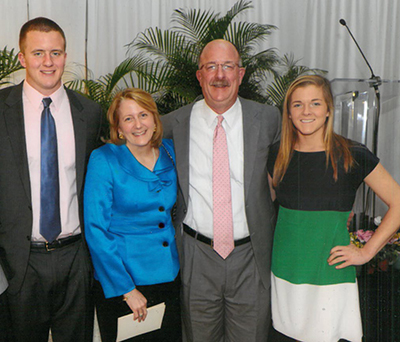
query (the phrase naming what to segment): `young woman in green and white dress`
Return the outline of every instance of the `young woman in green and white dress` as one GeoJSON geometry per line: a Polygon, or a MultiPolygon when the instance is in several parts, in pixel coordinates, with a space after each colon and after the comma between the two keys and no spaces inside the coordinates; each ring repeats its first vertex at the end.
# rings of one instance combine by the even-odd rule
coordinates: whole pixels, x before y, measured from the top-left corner
{"type": "Polygon", "coordinates": [[[333,133],[333,100],[329,81],[320,76],[313,75],[300,77],[292,83],[286,95],[283,112],[281,142],[272,146],[268,162],[269,178],[273,196],[277,199],[280,206],[274,240],[272,263],[272,312],[274,329],[298,341],[313,342],[336,342],[341,339],[356,342],[361,342],[362,330],[355,265],[361,265],[372,259],[400,227],[400,188],[372,153],[363,145],[333,133]],[[346,224],[353,205],[357,189],[363,181],[388,205],[389,209],[379,227],[364,248],[360,249],[351,244],[346,224]]]}

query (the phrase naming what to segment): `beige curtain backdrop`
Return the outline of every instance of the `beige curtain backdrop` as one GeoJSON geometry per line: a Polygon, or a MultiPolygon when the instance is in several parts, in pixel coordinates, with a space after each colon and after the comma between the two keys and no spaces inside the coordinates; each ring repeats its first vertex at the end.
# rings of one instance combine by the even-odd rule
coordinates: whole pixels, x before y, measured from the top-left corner
{"type": "MultiPolygon", "coordinates": [[[[252,0],[253,8],[240,15],[238,19],[254,22],[272,24],[278,27],[263,47],[276,47],[281,54],[293,52],[296,58],[300,58],[305,65],[329,70],[329,79],[344,77],[367,78],[371,75],[347,33],[345,28],[339,24],[339,19],[344,18],[364,51],[376,74],[386,79],[400,79],[400,6],[398,0],[252,0]]],[[[68,43],[67,51],[69,63],[84,64],[86,47],[88,55],[88,66],[96,77],[112,71],[116,65],[126,57],[126,45],[147,28],[157,26],[163,29],[171,27],[171,14],[175,8],[196,8],[204,10],[210,9],[223,14],[235,4],[233,0],[69,0],[0,0],[1,19],[0,24],[0,46],[18,47],[18,30],[26,20],[39,16],[46,16],[56,21],[66,32],[68,43]]]]}
{"type": "MultiPolygon", "coordinates": [[[[280,55],[292,52],[296,59],[301,59],[300,63],[313,68],[327,69],[329,79],[340,78],[370,78],[370,72],[345,28],[338,23],[341,18],[345,19],[368,59],[376,75],[387,80],[400,80],[400,7],[399,0],[252,0],[253,8],[241,14],[238,19],[245,21],[276,25],[279,29],[259,48],[276,47],[280,55]]],[[[66,77],[71,77],[70,71],[76,73],[82,70],[78,65],[87,65],[95,78],[113,71],[116,66],[126,58],[126,45],[147,28],[157,26],[163,30],[171,27],[171,14],[175,8],[196,8],[224,14],[235,4],[236,0],[36,0],[0,0],[0,48],[6,46],[18,49],[18,35],[21,25],[27,20],[39,16],[46,16],[56,21],[65,31],[67,38],[68,63],[66,77]]],[[[384,166],[400,181],[400,111],[399,96],[382,106],[378,154],[384,166]]],[[[17,82],[24,77],[23,71],[13,80],[17,82]]]]}

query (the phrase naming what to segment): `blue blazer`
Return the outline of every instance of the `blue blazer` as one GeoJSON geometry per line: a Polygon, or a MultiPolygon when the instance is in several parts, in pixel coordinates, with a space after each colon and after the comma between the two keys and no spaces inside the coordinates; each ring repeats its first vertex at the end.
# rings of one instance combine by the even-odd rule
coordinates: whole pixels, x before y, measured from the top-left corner
{"type": "Polygon", "coordinates": [[[172,140],[163,140],[163,144],[160,148],[160,155],[152,172],[138,162],[125,145],[106,144],[93,152],[90,158],[86,179],[84,198],[85,233],[95,269],[95,278],[100,281],[106,298],[119,296],[129,292],[137,285],[150,285],[173,281],[178,274],[179,264],[174,230],[171,218],[171,210],[176,200],[177,186],[175,166],[171,159],[175,158],[172,140]]]}

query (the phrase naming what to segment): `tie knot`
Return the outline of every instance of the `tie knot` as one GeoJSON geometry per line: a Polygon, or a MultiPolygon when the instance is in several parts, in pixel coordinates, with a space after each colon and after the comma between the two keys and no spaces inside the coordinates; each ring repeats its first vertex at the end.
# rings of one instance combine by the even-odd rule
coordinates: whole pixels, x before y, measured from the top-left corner
{"type": "Polygon", "coordinates": [[[221,126],[219,125],[221,125],[223,120],[224,120],[224,117],[222,115],[218,115],[218,121],[217,125],[221,126]]]}
{"type": "Polygon", "coordinates": [[[52,101],[50,97],[45,97],[47,98],[43,98],[42,102],[44,106],[44,108],[48,108],[50,105],[52,101]]]}

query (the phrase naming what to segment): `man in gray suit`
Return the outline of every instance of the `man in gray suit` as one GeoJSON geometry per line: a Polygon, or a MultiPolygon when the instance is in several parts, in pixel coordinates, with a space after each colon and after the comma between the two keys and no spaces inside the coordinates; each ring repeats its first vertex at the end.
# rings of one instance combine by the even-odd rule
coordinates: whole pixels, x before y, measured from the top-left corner
{"type": "Polygon", "coordinates": [[[180,186],[175,220],[180,251],[183,289],[182,298],[184,337],[185,341],[266,341],[270,322],[270,258],[275,215],[268,184],[266,164],[270,145],[277,141],[280,131],[280,115],[277,109],[238,97],[238,90],[245,73],[238,51],[231,43],[223,40],[214,40],[205,46],[199,58],[199,68],[196,75],[202,89],[204,99],[182,108],[163,117],[165,137],[174,139],[178,175],[180,186]],[[224,182],[217,165],[223,165],[228,160],[228,174],[224,173],[230,181],[224,182]],[[221,250],[215,246],[223,244],[226,248],[221,250]],[[220,150],[228,150],[221,158],[220,150]],[[220,194],[230,194],[228,199],[220,194]],[[224,211],[220,215],[221,205],[224,211]]]}

